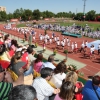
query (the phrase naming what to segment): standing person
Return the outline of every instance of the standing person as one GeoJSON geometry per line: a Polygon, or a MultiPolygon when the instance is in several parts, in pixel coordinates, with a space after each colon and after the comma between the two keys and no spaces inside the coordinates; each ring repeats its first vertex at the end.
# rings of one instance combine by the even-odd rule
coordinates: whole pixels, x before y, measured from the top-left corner
{"type": "Polygon", "coordinates": [[[67,43],[68,51],[70,48],[70,39],[67,43]]]}
{"type": "Polygon", "coordinates": [[[88,43],[87,39],[85,42],[85,46],[87,47],[88,43]]]}
{"type": "Polygon", "coordinates": [[[33,40],[35,43],[35,35],[33,35],[33,40]]]}
{"type": "Polygon", "coordinates": [[[25,30],[24,35],[25,40],[27,40],[27,34],[25,30]]]}
{"type": "Polygon", "coordinates": [[[55,33],[53,31],[52,36],[53,39],[55,37],[55,33]]]}
{"type": "Polygon", "coordinates": [[[50,45],[52,42],[52,38],[50,38],[49,41],[50,45]]]}
{"type": "Polygon", "coordinates": [[[46,44],[44,40],[43,47],[43,51],[47,50],[46,49],[46,44]]]}
{"type": "Polygon", "coordinates": [[[28,42],[31,47],[32,43],[32,33],[31,35],[30,33],[28,42]]]}
{"type": "Polygon", "coordinates": [[[84,42],[82,42],[80,50],[80,52],[82,52],[85,46],[84,42]]]}
{"type": "Polygon", "coordinates": [[[58,50],[59,49],[60,43],[59,39],[56,43],[57,45],[58,50]]]}
{"type": "Polygon", "coordinates": [[[74,50],[74,43],[72,41],[71,47],[71,51],[73,54],[74,50]]]}
{"type": "Polygon", "coordinates": [[[100,100],[100,76],[98,75],[95,76],[91,79],[93,80],[88,80],[85,84],[84,88],[82,89],[83,99],[84,100],[100,100]]]}
{"type": "Polygon", "coordinates": [[[50,68],[49,68],[45,67],[47,68],[42,68],[40,74],[42,75],[39,77],[35,78],[32,84],[32,86],[36,89],[37,95],[37,99],[40,100],[49,100],[49,96],[53,95],[54,94],[58,94],[59,93],[59,89],[55,89],[49,85],[47,81],[49,81],[51,78],[53,74],[53,70],[50,68]]]}
{"type": "Polygon", "coordinates": [[[98,56],[100,53],[100,43],[98,46],[98,56]]]}
{"type": "Polygon", "coordinates": [[[77,52],[77,43],[75,41],[74,45],[75,49],[74,50],[76,54],[77,52]]]}
{"type": "Polygon", "coordinates": [[[95,58],[95,54],[94,53],[95,49],[94,45],[91,45],[90,50],[90,59],[95,58]]]}

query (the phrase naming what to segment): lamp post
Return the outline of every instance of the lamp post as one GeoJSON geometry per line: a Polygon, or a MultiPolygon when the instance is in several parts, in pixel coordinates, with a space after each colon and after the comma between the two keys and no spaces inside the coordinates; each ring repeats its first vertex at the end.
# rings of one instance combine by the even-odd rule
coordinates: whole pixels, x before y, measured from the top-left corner
{"type": "Polygon", "coordinates": [[[85,12],[86,0],[82,0],[84,1],[83,9],[83,13],[84,15],[83,16],[85,22],[85,12]]]}

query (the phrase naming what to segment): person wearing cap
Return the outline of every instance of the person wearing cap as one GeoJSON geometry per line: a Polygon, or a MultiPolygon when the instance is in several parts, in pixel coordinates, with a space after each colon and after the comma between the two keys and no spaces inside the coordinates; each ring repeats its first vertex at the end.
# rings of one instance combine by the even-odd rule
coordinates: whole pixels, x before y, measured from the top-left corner
{"type": "Polygon", "coordinates": [[[83,100],[100,100],[100,76],[99,75],[95,75],[92,79],[93,80],[89,80],[86,82],[82,91],[83,96],[83,100]]]}

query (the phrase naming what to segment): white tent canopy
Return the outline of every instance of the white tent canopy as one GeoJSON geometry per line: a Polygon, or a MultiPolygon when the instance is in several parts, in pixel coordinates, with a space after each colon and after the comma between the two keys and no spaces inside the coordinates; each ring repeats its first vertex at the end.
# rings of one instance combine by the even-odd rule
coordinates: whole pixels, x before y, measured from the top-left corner
{"type": "Polygon", "coordinates": [[[88,46],[90,48],[91,45],[94,45],[96,50],[98,50],[98,45],[100,44],[100,40],[95,40],[97,41],[90,42],[87,44],[87,48],[88,46]]]}

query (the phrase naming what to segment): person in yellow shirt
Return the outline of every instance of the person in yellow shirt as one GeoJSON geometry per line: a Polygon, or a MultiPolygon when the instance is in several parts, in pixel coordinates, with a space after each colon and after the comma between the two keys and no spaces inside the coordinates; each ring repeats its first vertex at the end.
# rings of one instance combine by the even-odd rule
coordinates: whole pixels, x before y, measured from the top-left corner
{"type": "Polygon", "coordinates": [[[10,62],[11,58],[7,50],[6,51],[6,47],[4,43],[5,42],[1,42],[0,40],[0,60],[4,60],[10,62]]]}

